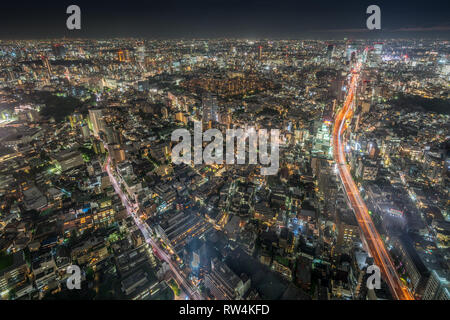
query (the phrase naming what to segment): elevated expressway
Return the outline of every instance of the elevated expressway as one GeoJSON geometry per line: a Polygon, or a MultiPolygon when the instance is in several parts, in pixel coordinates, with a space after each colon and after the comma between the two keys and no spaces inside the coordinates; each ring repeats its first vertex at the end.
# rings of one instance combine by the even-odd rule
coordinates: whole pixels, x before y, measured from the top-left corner
{"type": "MultiPolygon", "coordinates": [[[[354,212],[369,252],[374,259],[374,264],[379,267],[385,280],[389,287],[394,298],[398,300],[414,300],[413,296],[400,280],[390,257],[379,234],[376,229],[370,216],[367,208],[351,175],[347,164],[344,149],[343,134],[347,128],[346,122],[353,116],[353,111],[354,99],[359,79],[359,75],[362,65],[361,61],[352,72],[348,92],[343,105],[335,118],[332,140],[333,142],[333,156],[338,168],[338,172],[349,203],[354,212]]],[[[366,48],[364,55],[368,52],[366,48]]]]}

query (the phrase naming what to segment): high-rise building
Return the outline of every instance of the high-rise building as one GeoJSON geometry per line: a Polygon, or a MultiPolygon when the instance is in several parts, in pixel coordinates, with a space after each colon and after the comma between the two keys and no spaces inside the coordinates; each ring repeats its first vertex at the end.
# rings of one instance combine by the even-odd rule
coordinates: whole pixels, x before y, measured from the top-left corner
{"type": "Polygon", "coordinates": [[[355,58],[356,56],[357,49],[356,44],[350,43],[349,43],[346,48],[346,52],[345,56],[347,61],[349,61],[355,58]]]}
{"type": "Polygon", "coordinates": [[[130,50],[127,49],[123,50],[124,54],[124,58],[126,62],[129,62],[130,60],[130,56],[129,51],[130,50]]]}
{"type": "Polygon", "coordinates": [[[29,269],[27,264],[25,258],[23,250],[11,254],[12,263],[8,266],[0,270],[0,299],[8,299],[7,295],[9,291],[13,291],[22,284],[26,282],[29,269]]]}
{"type": "Polygon", "coordinates": [[[356,220],[354,216],[343,210],[339,210],[339,214],[337,215],[338,219],[338,230],[337,245],[339,248],[344,247],[351,247],[354,245],[354,241],[358,238],[359,234],[359,228],[356,220]]]}
{"type": "Polygon", "coordinates": [[[205,95],[204,94],[202,101],[203,113],[203,117],[202,119],[203,123],[209,123],[209,121],[215,122],[219,122],[218,104],[216,95],[209,93],[205,95]]]}
{"type": "Polygon", "coordinates": [[[374,48],[375,50],[374,49],[375,54],[380,55],[382,54],[383,47],[383,43],[382,43],[378,42],[380,43],[376,43],[374,44],[374,48]]]}
{"type": "Polygon", "coordinates": [[[368,113],[370,112],[371,104],[368,102],[362,102],[361,109],[362,107],[361,112],[364,113],[368,113]]]}
{"type": "Polygon", "coordinates": [[[109,145],[108,148],[112,158],[115,164],[117,164],[125,161],[126,159],[126,154],[124,149],[118,144],[114,144],[116,145],[109,145]]]}
{"type": "Polygon", "coordinates": [[[167,119],[169,115],[168,110],[166,107],[162,107],[161,110],[162,117],[163,119],[167,119]]]}
{"type": "Polygon", "coordinates": [[[46,68],[48,79],[49,81],[51,78],[52,71],[51,66],[49,62],[48,57],[44,56],[42,56],[42,60],[45,68],[46,68]]]}
{"type": "Polygon", "coordinates": [[[404,266],[406,271],[407,276],[410,289],[415,296],[421,298],[425,290],[430,274],[428,269],[423,262],[412,243],[414,242],[407,236],[403,235],[396,240],[395,246],[398,250],[400,254],[399,259],[404,266]]]}
{"type": "Polygon", "coordinates": [[[119,50],[117,54],[118,54],[118,58],[119,62],[124,62],[125,60],[125,55],[123,50],[119,50]]]}
{"type": "Polygon", "coordinates": [[[334,46],[333,44],[329,44],[327,47],[327,49],[326,56],[329,61],[331,59],[334,52],[334,46]]]}
{"type": "Polygon", "coordinates": [[[90,132],[89,133],[89,128],[85,123],[81,125],[81,131],[83,139],[84,141],[89,140],[90,132]]]}
{"type": "Polygon", "coordinates": [[[62,173],[63,172],[84,165],[84,161],[82,156],[80,152],[74,151],[67,150],[67,151],[59,153],[55,158],[54,160],[57,161],[61,168],[62,173]]]}
{"type": "Polygon", "coordinates": [[[104,154],[105,152],[104,144],[100,141],[99,140],[91,139],[92,146],[95,153],[98,154],[104,154]]]}
{"type": "Polygon", "coordinates": [[[53,49],[53,52],[56,57],[62,57],[64,56],[66,52],[66,48],[61,44],[55,44],[52,49],[53,49]]]}
{"type": "Polygon", "coordinates": [[[315,156],[331,159],[332,157],[331,139],[329,126],[327,123],[320,121],[315,121],[314,126],[314,132],[316,132],[313,143],[313,147],[311,153],[315,156]]]}
{"type": "Polygon", "coordinates": [[[104,131],[105,131],[106,138],[106,142],[109,144],[115,144],[119,143],[119,135],[115,128],[111,126],[106,126],[104,131]]]}
{"type": "Polygon", "coordinates": [[[240,299],[245,293],[245,288],[247,287],[241,279],[224,263],[220,261],[215,257],[211,262],[211,271],[205,275],[205,285],[209,290],[214,297],[218,300],[229,300],[240,299]]]}
{"type": "Polygon", "coordinates": [[[376,161],[367,159],[360,159],[356,170],[356,176],[361,178],[365,181],[374,181],[377,179],[378,173],[378,165],[376,161]]]}
{"type": "Polygon", "coordinates": [[[433,270],[428,280],[422,299],[425,300],[450,300],[450,282],[447,277],[450,276],[439,269],[439,271],[433,270]]]}
{"type": "Polygon", "coordinates": [[[145,48],[144,43],[140,42],[139,44],[138,42],[137,52],[138,62],[140,63],[144,63],[145,59],[145,48]]]}
{"type": "Polygon", "coordinates": [[[93,132],[95,137],[99,137],[99,133],[102,126],[102,124],[101,123],[103,114],[101,109],[90,109],[89,111],[89,115],[92,126],[93,132]]]}
{"type": "Polygon", "coordinates": [[[175,114],[175,119],[180,122],[184,122],[182,123],[187,124],[187,119],[186,114],[180,111],[175,114]]]}

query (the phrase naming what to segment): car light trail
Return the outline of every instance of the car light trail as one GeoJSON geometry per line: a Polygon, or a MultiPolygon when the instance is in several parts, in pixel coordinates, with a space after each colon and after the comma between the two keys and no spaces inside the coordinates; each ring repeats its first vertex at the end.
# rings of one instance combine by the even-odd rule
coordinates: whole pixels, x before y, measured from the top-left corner
{"type": "MultiPolygon", "coordinates": [[[[398,300],[414,300],[413,296],[400,280],[390,257],[379,234],[376,229],[370,216],[368,210],[350,173],[345,156],[344,144],[342,138],[344,131],[349,127],[345,125],[347,120],[350,120],[353,114],[352,109],[355,94],[359,79],[359,75],[362,63],[358,63],[353,72],[351,77],[349,89],[343,106],[336,116],[334,125],[333,136],[333,155],[338,168],[339,175],[349,202],[354,212],[369,251],[375,263],[381,270],[394,298],[398,300]]],[[[365,55],[368,49],[366,47],[365,55]]]]}
{"type": "Polygon", "coordinates": [[[180,273],[177,267],[173,263],[170,258],[157,244],[152,238],[148,230],[148,226],[144,223],[142,223],[136,213],[136,209],[133,209],[125,195],[121,189],[116,179],[113,174],[110,166],[110,162],[111,158],[108,156],[107,162],[105,168],[116,193],[118,194],[129,215],[133,217],[135,223],[141,231],[148,244],[152,246],[153,249],[161,260],[164,260],[169,266],[174,275],[179,283],[187,293],[191,299],[196,300],[202,300],[203,298],[199,293],[192,288],[190,284],[180,273]]]}

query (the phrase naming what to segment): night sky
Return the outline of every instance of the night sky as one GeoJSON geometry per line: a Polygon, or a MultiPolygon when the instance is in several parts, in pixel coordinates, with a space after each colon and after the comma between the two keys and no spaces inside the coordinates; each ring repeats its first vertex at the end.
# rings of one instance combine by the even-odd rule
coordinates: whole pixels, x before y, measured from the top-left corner
{"type": "Polygon", "coordinates": [[[433,38],[450,39],[450,0],[412,1],[325,1],[321,0],[303,1],[212,0],[208,1],[185,0],[143,1],[130,0],[114,1],[81,1],[75,0],[67,1],[27,0],[19,1],[3,0],[0,6],[0,39],[42,39],[66,37],[83,38],[136,37],[150,39],[173,38],[218,38],[231,37],[255,39],[265,38],[302,39],[338,39],[343,37],[362,38],[433,38]],[[69,31],[66,27],[66,8],[72,4],[80,5],[82,16],[82,31],[69,31]],[[366,8],[372,4],[378,4],[381,9],[381,31],[371,31],[366,29],[366,8]]]}

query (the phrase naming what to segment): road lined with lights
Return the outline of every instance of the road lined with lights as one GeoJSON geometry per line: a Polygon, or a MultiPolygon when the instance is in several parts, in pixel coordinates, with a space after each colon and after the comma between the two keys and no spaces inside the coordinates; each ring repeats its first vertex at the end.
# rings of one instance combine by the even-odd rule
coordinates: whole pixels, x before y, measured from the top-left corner
{"type": "MultiPolygon", "coordinates": [[[[369,252],[374,259],[374,263],[379,267],[389,287],[394,298],[398,300],[414,300],[413,296],[400,280],[390,257],[379,234],[376,229],[370,216],[368,210],[350,173],[345,157],[344,144],[342,141],[343,132],[347,129],[346,121],[351,119],[353,112],[354,98],[359,79],[359,74],[362,64],[360,61],[353,71],[347,95],[342,108],[336,116],[333,131],[333,155],[338,168],[339,175],[350,204],[354,212],[362,233],[364,236],[369,252]]],[[[364,53],[367,53],[367,47],[364,53]]]]}
{"type": "Polygon", "coordinates": [[[187,293],[191,299],[196,300],[202,300],[203,298],[199,293],[192,288],[190,284],[180,273],[177,267],[173,263],[170,256],[165,253],[152,238],[146,223],[142,223],[126,197],[113,174],[110,165],[110,159],[109,155],[107,161],[105,168],[109,176],[111,182],[115,191],[119,196],[129,215],[133,217],[135,223],[141,231],[147,243],[150,244],[160,259],[164,260],[169,266],[174,275],[180,284],[187,293]]]}

